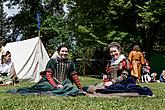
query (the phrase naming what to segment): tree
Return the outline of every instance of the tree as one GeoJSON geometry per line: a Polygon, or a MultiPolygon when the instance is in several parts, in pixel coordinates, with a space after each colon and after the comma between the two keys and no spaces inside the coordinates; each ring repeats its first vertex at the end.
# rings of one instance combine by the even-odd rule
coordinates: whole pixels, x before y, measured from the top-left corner
{"type": "MultiPolygon", "coordinates": [[[[162,0],[139,0],[141,1],[133,0],[94,0],[96,1],[88,0],[45,0],[43,3],[42,0],[8,0],[9,2],[8,7],[10,8],[14,5],[19,4],[20,10],[18,14],[12,17],[8,18],[8,27],[13,30],[10,36],[14,41],[19,34],[23,35],[23,39],[25,39],[38,36],[37,29],[36,12],[41,12],[41,29],[40,31],[45,45],[47,45],[47,49],[49,48],[52,53],[59,43],[68,43],[74,47],[74,53],[76,57],[92,58],[97,48],[100,48],[100,50],[104,50],[110,42],[115,41],[120,42],[124,49],[126,54],[131,50],[134,44],[139,44],[143,51],[145,51],[150,55],[153,53],[164,52],[163,46],[164,42],[161,41],[164,39],[164,6],[165,2],[162,0]],[[63,9],[64,4],[67,4],[67,7],[70,12],[66,15],[63,9]],[[86,54],[86,49],[91,51],[90,55],[86,54]],[[75,43],[71,43],[72,40],[75,43]]],[[[150,58],[150,56],[147,57],[150,58]]]]}
{"type": "Polygon", "coordinates": [[[5,25],[6,21],[5,19],[6,17],[6,13],[4,11],[3,6],[3,2],[5,1],[1,1],[0,4],[0,46],[3,46],[5,42],[4,39],[6,35],[7,31],[5,30],[7,29],[5,25]]]}
{"type": "Polygon", "coordinates": [[[110,0],[112,1],[104,0],[94,0],[96,1],[88,0],[89,1],[81,0],[75,1],[70,1],[68,5],[70,10],[70,12],[69,16],[73,24],[72,23],[72,28],[74,32],[76,37],[77,45],[81,47],[82,48],[93,48],[93,52],[98,47],[103,48],[107,47],[108,44],[113,41],[117,41],[121,43],[126,47],[126,51],[135,42],[139,41],[139,36],[135,34],[136,30],[136,22],[135,15],[137,14],[131,14],[133,13],[135,9],[130,0],[125,1],[123,0],[110,0]],[[136,35],[136,38],[133,36],[136,35]]]}
{"type": "Polygon", "coordinates": [[[164,47],[164,42],[162,42],[164,39],[164,35],[162,30],[164,30],[164,26],[163,26],[165,21],[164,19],[165,13],[164,9],[165,3],[165,1],[161,0],[162,1],[154,0],[146,1],[143,5],[139,6],[138,7],[138,15],[139,15],[141,19],[139,19],[138,23],[138,27],[142,37],[143,42],[143,46],[144,50],[148,53],[149,56],[147,57],[150,58],[151,53],[156,53],[160,54],[162,53],[163,55],[165,50],[161,47],[164,47]]]}
{"type": "Polygon", "coordinates": [[[142,46],[142,51],[146,51],[147,52],[149,56],[146,57],[150,58],[151,53],[159,52],[163,52],[163,44],[160,39],[164,38],[163,34],[164,22],[164,4],[165,4],[163,0],[160,1],[156,0],[143,0],[139,1],[133,0],[110,0],[112,1],[104,0],[94,0],[96,1],[88,0],[89,1],[81,0],[70,0],[69,5],[68,5],[70,9],[70,15],[69,13],[70,18],[74,24],[72,24],[73,31],[75,32],[77,44],[83,48],[93,47],[94,48],[98,46],[99,47],[105,47],[107,43],[108,44],[113,41],[117,41],[121,43],[125,50],[125,53],[127,53],[131,50],[133,45],[136,44],[140,45],[141,48],[142,46]],[[162,43],[161,45],[159,44],[162,43]]]}
{"type": "Polygon", "coordinates": [[[41,1],[43,0],[16,0],[18,1],[13,0],[9,0],[10,2],[8,5],[9,8],[17,4],[19,5],[19,7],[20,11],[14,16],[8,18],[9,28],[13,30],[13,32],[7,37],[12,37],[13,41],[15,41],[19,35],[23,35],[22,39],[26,39],[38,36],[37,27],[36,13],[40,13],[41,15],[40,19],[41,23],[40,28],[40,32],[42,36],[41,38],[43,41],[43,42],[47,49],[50,48],[50,51],[53,51],[57,45],[58,42],[58,44],[60,43],[67,42],[69,35],[66,34],[68,34],[67,27],[67,23],[65,19],[64,18],[63,2],[58,0],[47,0],[43,2],[41,1]]]}

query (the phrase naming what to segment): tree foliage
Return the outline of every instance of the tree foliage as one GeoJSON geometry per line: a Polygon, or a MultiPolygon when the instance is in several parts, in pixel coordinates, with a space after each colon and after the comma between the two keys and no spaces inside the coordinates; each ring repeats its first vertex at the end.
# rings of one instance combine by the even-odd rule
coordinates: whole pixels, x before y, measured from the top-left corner
{"type": "MultiPolygon", "coordinates": [[[[104,47],[105,45],[103,44],[108,44],[113,41],[117,41],[121,43],[124,48],[126,53],[128,53],[132,48],[134,44],[139,44],[142,49],[142,51],[146,51],[150,56],[154,51],[156,53],[165,51],[162,48],[163,44],[160,39],[164,38],[163,32],[164,22],[164,1],[152,0],[153,1],[145,0],[138,1],[136,0],[95,0],[96,1],[88,0],[89,1],[81,0],[73,0],[71,1],[72,5],[69,4],[71,10],[70,11],[70,15],[69,13],[70,19],[76,24],[72,24],[72,27],[75,27],[74,31],[76,34],[77,38],[77,42],[82,48],[84,47],[88,48],[89,47],[104,47]],[[159,48],[160,50],[157,49],[159,48]]],[[[149,56],[148,56],[149,59],[151,57],[149,56]]]]}
{"type": "Polygon", "coordinates": [[[165,33],[164,32],[165,2],[164,0],[101,0],[38,0],[5,0],[9,1],[8,6],[10,9],[13,6],[18,4],[20,11],[14,16],[8,18],[8,27],[13,31],[8,37],[13,39],[14,42],[19,35],[23,35],[22,39],[26,39],[38,36],[37,27],[36,12],[41,13],[41,28],[40,32],[43,37],[41,37],[47,49],[51,53],[53,53],[57,46],[62,43],[68,43],[72,49],[72,54],[76,57],[78,57],[90,59],[97,54],[104,53],[104,50],[110,42],[115,41],[120,42],[125,51],[126,55],[131,50],[134,44],[138,44],[142,49],[142,51],[146,51],[150,56],[152,53],[159,53],[163,54],[165,51],[163,42],[165,33]],[[69,12],[64,12],[63,6],[66,5],[69,12]],[[98,48],[102,51],[99,53],[94,53],[98,48]]]}
{"type": "Polygon", "coordinates": [[[6,15],[7,17],[7,15],[4,11],[3,3],[6,1],[2,0],[0,2],[0,46],[6,45],[5,44],[6,40],[5,40],[7,33],[9,30],[7,27],[6,23],[7,25],[6,15]]]}
{"type": "Polygon", "coordinates": [[[36,15],[38,12],[40,15],[40,33],[42,36],[42,38],[43,42],[47,49],[49,48],[51,50],[48,50],[52,53],[57,45],[58,44],[66,42],[68,42],[69,32],[67,28],[67,22],[64,17],[66,17],[65,16],[63,8],[64,3],[59,0],[16,0],[18,1],[12,0],[8,0],[10,1],[8,5],[9,9],[10,8],[13,6],[18,4],[19,8],[19,13],[14,16],[12,16],[8,18],[9,26],[13,31],[8,37],[9,37],[13,34],[15,36],[12,36],[14,42],[17,38],[17,37],[21,35],[22,37],[22,39],[26,39],[38,36],[37,22],[36,15]]]}

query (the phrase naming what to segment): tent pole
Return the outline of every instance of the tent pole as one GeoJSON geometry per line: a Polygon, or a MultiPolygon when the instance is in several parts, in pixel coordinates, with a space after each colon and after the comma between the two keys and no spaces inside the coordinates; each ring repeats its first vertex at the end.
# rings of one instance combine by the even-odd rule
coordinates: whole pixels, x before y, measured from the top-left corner
{"type": "Polygon", "coordinates": [[[40,33],[40,29],[38,32],[38,36],[41,37],[40,33]]]}

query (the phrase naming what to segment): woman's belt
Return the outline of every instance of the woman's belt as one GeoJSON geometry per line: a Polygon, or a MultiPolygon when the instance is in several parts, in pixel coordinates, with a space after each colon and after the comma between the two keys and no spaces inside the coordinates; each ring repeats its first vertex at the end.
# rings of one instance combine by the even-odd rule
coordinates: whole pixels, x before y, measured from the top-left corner
{"type": "Polygon", "coordinates": [[[0,73],[0,76],[7,76],[8,73],[0,73]]]}
{"type": "Polygon", "coordinates": [[[131,59],[134,61],[141,61],[138,59],[131,59]]]}

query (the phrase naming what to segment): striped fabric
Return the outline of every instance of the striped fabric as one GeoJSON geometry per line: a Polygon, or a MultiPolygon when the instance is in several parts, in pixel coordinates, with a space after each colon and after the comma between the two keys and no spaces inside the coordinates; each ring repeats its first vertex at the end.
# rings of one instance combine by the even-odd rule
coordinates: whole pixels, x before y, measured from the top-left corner
{"type": "MultiPolygon", "coordinates": [[[[106,68],[108,74],[109,80],[113,82],[114,83],[118,83],[126,79],[127,79],[128,76],[130,72],[131,67],[132,68],[130,63],[129,60],[125,59],[123,59],[118,65],[108,66],[106,68]]],[[[109,63],[108,65],[110,65],[109,63]]]]}
{"type": "Polygon", "coordinates": [[[75,82],[76,86],[80,89],[82,89],[82,87],[80,83],[80,81],[78,77],[74,62],[69,60],[62,61],[62,60],[57,57],[58,58],[52,59],[51,58],[47,64],[45,72],[46,70],[46,76],[50,84],[55,88],[57,87],[56,84],[62,84],[63,81],[67,79],[69,79],[74,82],[75,82]]]}
{"type": "Polygon", "coordinates": [[[78,88],[82,90],[82,86],[79,79],[77,74],[73,75],[72,74],[72,78],[78,88]]]}
{"type": "Polygon", "coordinates": [[[57,88],[57,85],[54,80],[52,76],[52,73],[47,71],[46,74],[46,76],[50,84],[55,88],[57,88]]]}
{"type": "Polygon", "coordinates": [[[71,77],[68,75],[72,74],[72,72],[76,71],[76,69],[75,71],[72,63],[74,63],[69,61],[70,60],[62,61],[58,58],[54,59],[50,59],[48,63],[47,62],[46,71],[49,71],[53,73],[53,77],[55,78],[60,82],[62,82],[69,77],[71,77]],[[74,71],[71,71],[72,70],[74,71]]]}

